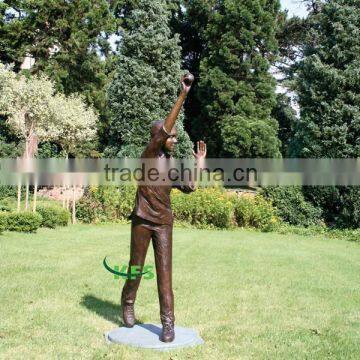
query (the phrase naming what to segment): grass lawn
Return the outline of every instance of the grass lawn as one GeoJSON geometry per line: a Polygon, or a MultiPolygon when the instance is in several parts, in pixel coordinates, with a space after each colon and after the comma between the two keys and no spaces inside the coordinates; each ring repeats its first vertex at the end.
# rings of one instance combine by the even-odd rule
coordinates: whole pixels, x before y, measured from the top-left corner
{"type": "MultiPolygon", "coordinates": [[[[321,237],[308,237],[260,233],[245,230],[227,231],[194,230],[176,228],[174,236],[173,275],[176,325],[195,328],[206,342],[203,346],[161,353],[151,350],[141,350],[119,345],[107,345],[102,334],[120,325],[119,295],[123,280],[117,280],[101,266],[104,256],[108,255],[109,263],[122,265],[128,263],[130,225],[76,225],[54,230],[40,229],[37,234],[4,233],[0,238],[0,358],[11,359],[89,358],[100,359],[267,359],[359,359],[360,350],[360,245],[355,243],[321,237]]],[[[156,279],[142,281],[135,309],[138,321],[145,323],[160,323],[156,279]]],[[[145,264],[154,265],[152,246],[145,264]]]]}

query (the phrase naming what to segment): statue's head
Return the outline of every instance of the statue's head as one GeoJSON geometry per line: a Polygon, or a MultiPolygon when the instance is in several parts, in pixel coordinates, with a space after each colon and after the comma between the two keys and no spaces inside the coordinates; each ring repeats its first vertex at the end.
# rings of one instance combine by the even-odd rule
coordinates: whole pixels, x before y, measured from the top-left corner
{"type": "MultiPolygon", "coordinates": [[[[177,133],[176,126],[174,126],[170,133],[169,137],[166,141],[163,147],[164,152],[170,153],[173,152],[178,141],[177,140],[177,133]]],[[[157,132],[163,127],[164,123],[164,121],[156,121],[152,124],[151,131],[151,137],[154,137],[157,132]]]]}

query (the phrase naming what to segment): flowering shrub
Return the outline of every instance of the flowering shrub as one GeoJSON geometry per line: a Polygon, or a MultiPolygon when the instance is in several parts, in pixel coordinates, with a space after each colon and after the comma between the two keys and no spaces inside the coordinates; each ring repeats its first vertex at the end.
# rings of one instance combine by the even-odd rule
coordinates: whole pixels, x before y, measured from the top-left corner
{"type": "Polygon", "coordinates": [[[134,204],[136,189],[136,187],[132,185],[126,186],[109,186],[89,187],[83,196],[76,205],[76,213],[79,220],[86,223],[94,223],[108,221],[124,220],[128,218],[132,211],[134,204]]]}
{"type": "Polygon", "coordinates": [[[234,214],[234,207],[231,200],[224,190],[220,188],[203,188],[205,189],[200,189],[190,194],[184,194],[177,190],[173,190],[172,195],[172,206],[175,220],[184,221],[201,228],[206,227],[225,228],[229,228],[235,225],[233,220],[234,214]]]}
{"type": "Polygon", "coordinates": [[[272,205],[270,201],[266,200],[260,195],[256,195],[255,197],[239,197],[233,200],[234,205],[235,217],[237,224],[242,227],[250,227],[257,228],[263,231],[270,231],[274,230],[279,223],[279,220],[272,205]]]}

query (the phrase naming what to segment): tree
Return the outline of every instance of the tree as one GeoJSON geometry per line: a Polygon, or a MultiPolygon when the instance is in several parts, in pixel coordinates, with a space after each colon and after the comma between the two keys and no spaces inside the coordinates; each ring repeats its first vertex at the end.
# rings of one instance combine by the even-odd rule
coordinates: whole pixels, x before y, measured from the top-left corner
{"type": "Polygon", "coordinates": [[[184,0],[176,17],[172,22],[173,31],[179,33],[182,51],[182,55],[183,67],[189,70],[195,77],[195,81],[190,92],[187,97],[185,105],[185,118],[184,125],[190,136],[194,140],[198,139],[198,134],[194,129],[194,125],[201,112],[200,100],[196,89],[199,77],[200,67],[200,62],[204,55],[206,47],[205,32],[210,17],[217,0],[184,0]]]}
{"type": "MultiPolygon", "coordinates": [[[[356,158],[360,156],[360,84],[359,68],[360,64],[360,38],[358,34],[360,29],[360,0],[346,0],[318,1],[312,0],[311,5],[312,10],[308,19],[309,28],[304,48],[304,58],[301,62],[297,74],[297,85],[301,116],[296,125],[293,145],[294,153],[301,157],[356,158]]],[[[305,189],[306,195],[314,202],[324,208],[327,221],[343,226],[360,226],[360,205],[358,199],[359,192],[358,187],[316,187],[305,189]],[[332,207],[328,207],[329,203],[336,204],[336,208],[332,207]],[[354,215],[350,216],[350,208],[354,215]]]]}
{"type": "Polygon", "coordinates": [[[296,129],[295,140],[298,155],[306,157],[360,157],[360,145],[358,141],[360,136],[359,119],[360,104],[359,89],[360,40],[358,34],[360,26],[360,0],[352,0],[348,1],[338,0],[335,1],[326,1],[321,7],[321,12],[310,13],[309,20],[311,27],[305,47],[304,58],[298,72],[298,88],[299,102],[301,109],[301,118],[296,129]]]}
{"type": "Polygon", "coordinates": [[[0,61],[7,64],[14,64],[14,69],[17,73],[26,56],[32,57],[36,62],[30,70],[31,74],[45,74],[54,82],[56,91],[68,95],[76,93],[82,93],[88,105],[92,105],[99,111],[101,123],[99,129],[101,134],[106,133],[106,121],[107,115],[105,90],[111,70],[108,66],[106,59],[111,57],[110,46],[107,40],[109,34],[115,31],[115,21],[107,0],[74,0],[70,1],[42,0],[37,1],[27,0],[5,0],[0,3],[0,61]]]}
{"type": "Polygon", "coordinates": [[[64,149],[69,153],[74,151],[77,143],[86,140],[93,139],[95,135],[95,129],[97,117],[93,109],[86,106],[82,97],[73,95],[67,98],[62,94],[55,94],[55,85],[44,76],[33,76],[29,78],[17,75],[0,64],[0,114],[7,117],[6,121],[16,135],[25,141],[25,155],[29,157],[33,157],[37,149],[37,144],[41,141],[55,141],[61,144],[64,149]]]}
{"type": "Polygon", "coordinates": [[[278,136],[281,143],[281,152],[282,156],[286,158],[290,156],[290,145],[294,135],[294,128],[297,121],[296,112],[293,108],[291,103],[291,99],[285,94],[277,94],[277,101],[275,106],[272,112],[272,117],[276,119],[279,125],[278,136]]]}
{"type": "Polygon", "coordinates": [[[208,145],[210,156],[240,156],[245,157],[264,156],[271,157],[280,155],[279,148],[280,144],[277,137],[278,125],[275,119],[271,118],[271,112],[275,104],[275,81],[269,71],[271,62],[275,60],[277,48],[276,36],[277,26],[277,17],[281,8],[278,0],[240,2],[235,0],[222,0],[215,3],[211,10],[210,16],[205,29],[206,50],[200,64],[200,78],[197,97],[201,103],[201,113],[193,124],[194,131],[200,137],[204,137],[208,145]],[[201,126],[206,122],[207,126],[201,126]]]}
{"type": "MultiPolygon", "coordinates": [[[[165,0],[139,0],[135,9],[131,11],[127,20],[127,29],[123,35],[116,74],[108,92],[111,113],[110,132],[110,146],[107,152],[108,156],[139,156],[149,140],[151,123],[157,120],[165,119],[177,97],[181,75],[181,52],[178,44],[179,40],[178,36],[172,36],[169,26],[170,12],[167,8],[165,0]]],[[[192,147],[188,136],[182,127],[183,115],[180,115],[177,123],[179,144],[175,156],[181,157],[190,155],[192,147]]]]}
{"type": "MultiPolygon", "coordinates": [[[[22,76],[17,76],[14,72],[7,69],[4,65],[0,64],[0,115],[6,116],[6,122],[13,132],[19,139],[23,139],[25,143],[25,150],[23,154],[23,158],[31,158],[35,156],[40,141],[53,141],[59,143],[68,152],[74,151],[78,142],[94,139],[96,132],[96,128],[97,116],[93,109],[86,106],[82,97],[74,96],[67,98],[62,94],[55,94],[55,85],[44,76],[33,76],[29,78],[22,76]]],[[[26,196],[26,209],[27,203],[28,196],[26,196]]]]}

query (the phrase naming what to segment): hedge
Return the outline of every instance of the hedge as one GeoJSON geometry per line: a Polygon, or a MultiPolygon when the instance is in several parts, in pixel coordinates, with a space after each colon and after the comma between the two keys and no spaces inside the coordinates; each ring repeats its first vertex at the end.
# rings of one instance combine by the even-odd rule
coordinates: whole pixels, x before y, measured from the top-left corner
{"type": "Polygon", "coordinates": [[[13,231],[24,232],[35,232],[41,225],[43,220],[41,214],[35,213],[28,211],[24,211],[26,212],[10,213],[7,216],[7,230],[13,231]]]}
{"type": "Polygon", "coordinates": [[[59,208],[61,207],[49,206],[37,206],[36,212],[37,211],[42,217],[42,222],[41,226],[43,227],[54,228],[57,226],[67,226],[70,220],[70,213],[67,209],[59,208]]]}

